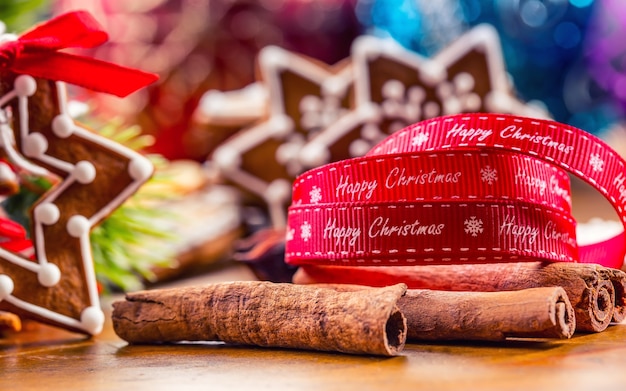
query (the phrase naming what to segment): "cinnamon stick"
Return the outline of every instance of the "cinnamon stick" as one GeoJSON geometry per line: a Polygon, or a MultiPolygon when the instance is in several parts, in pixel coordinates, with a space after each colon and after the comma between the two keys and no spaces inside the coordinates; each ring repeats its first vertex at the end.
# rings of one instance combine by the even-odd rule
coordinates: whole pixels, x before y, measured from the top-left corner
{"type": "Polygon", "coordinates": [[[613,315],[613,322],[619,323],[626,319],[626,273],[621,270],[610,268],[600,268],[601,275],[606,279],[610,280],[613,285],[615,293],[615,299],[613,315]]]}
{"type": "Polygon", "coordinates": [[[383,286],[400,282],[405,283],[410,289],[427,289],[447,291],[470,291],[485,292],[508,291],[539,287],[559,286],[564,289],[574,309],[578,331],[599,332],[605,330],[611,322],[614,316],[615,302],[619,304],[617,318],[624,316],[624,277],[619,273],[594,264],[520,262],[515,263],[455,265],[397,266],[392,267],[310,266],[301,267],[293,278],[294,283],[341,283],[376,286],[383,286]],[[614,283],[619,286],[620,297],[616,300],[614,283]]]}
{"type": "Polygon", "coordinates": [[[542,287],[525,289],[517,291],[487,292],[460,292],[421,290],[408,290],[406,295],[399,300],[399,307],[407,319],[407,340],[462,340],[501,341],[510,338],[570,338],[574,333],[576,326],[574,311],[565,291],[559,287],[542,287]]]}
{"type": "MultiPolygon", "coordinates": [[[[461,292],[420,289],[408,289],[405,295],[398,301],[398,307],[407,319],[407,340],[418,341],[442,341],[447,340],[470,341],[501,341],[511,338],[553,338],[564,339],[569,338],[574,334],[576,327],[574,310],[563,287],[540,287],[513,291],[491,292],[461,292]]],[[[340,291],[355,291],[375,288],[349,284],[316,284],[316,286],[327,287],[340,291]]]]}
{"type": "Polygon", "coordinates": [[[384,288],[351,292],[338,292],[333,289],[266,282],[248,281],[214,284],[201,287],[188,287],[145,291],[127,294],[126,299],[114,303],[112,317],[114,329],[118,336],[130,343],[165,343],[181,341],[223,341],[229,343],[274,347],[281,347],[391,356],[396,355],[403,349],[406,339],[406,320],[397,307],[398,299],[405,293],[406,285],[398,284],[384,288]]]}

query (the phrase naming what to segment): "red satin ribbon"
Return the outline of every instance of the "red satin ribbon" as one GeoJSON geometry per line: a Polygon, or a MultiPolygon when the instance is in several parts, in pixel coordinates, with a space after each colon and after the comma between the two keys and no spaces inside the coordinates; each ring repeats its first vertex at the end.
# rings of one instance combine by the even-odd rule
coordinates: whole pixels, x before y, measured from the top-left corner
{"type": "Polygon", "coordinates": [[[89,13],[82,11],[77,11],[64,14],[38,25],[15,40],[0,44],[0,67],[18,73],[51,80],[62,81],[100,92],[104,92],[123,97],[157,80],[157,75],[91,58],[59,51],[68,48],[92,48],[100,45],[107,41],[108,35],[89,13]]]}
{"type": "Polygon", "coordinates": [[[293,203],[289,211],[285,261],[298,265],[334,264],[357,265],[412,265],[430,263],[464,263],[527,260],[589,262],[618,268],[623,265],[626,239],[623,234],[601,243],[578,247],[575,240],[575,222],[571,216],[569,186],[566,172],[577,175],[601,192],[613,205],[622,223],[626,225],[626,162],[600,139],[579,129],[554,122],[506,115],[484,114],[462,114],[423,121],[393,134],[378,145],[365,157],[331,164],[306,172],[294,182],[293,203]]]}

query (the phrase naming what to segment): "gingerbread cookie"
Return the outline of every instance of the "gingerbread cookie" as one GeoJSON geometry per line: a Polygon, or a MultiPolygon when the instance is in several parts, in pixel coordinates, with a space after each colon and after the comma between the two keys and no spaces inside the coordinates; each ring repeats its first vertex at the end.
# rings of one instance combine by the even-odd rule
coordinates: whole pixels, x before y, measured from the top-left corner
{"type": "Polygon", "coordinates": [[[515,114],[533,117],[547,117],[547,113],[540,108],[522,102],[515,97],[507,77],[497,32],[489,25],[482,25],[474,28],[454,41],[433,58],[425,58],[398,45],[395,41],[368,36],[360,37],[354,42],[351,55],[355,74],[355,107],[343,121],[332,124],[307,144],[300,155],[302,164],[308,168],[347,158],[364,155],[375,144],[393,132],[418,121],[442,115],[466,112],[491,112],[515,114]]]}
{"type": "Polygon", "coordinates": [[[265,48],[258,57],[263,84],[250,86],[250,90],[207,95],[203,109],[207,118],[222,113],[221,121],[242,122],[259,113],[260,100],[266,100],[268,116],[255,126],[243,129],[216,149],[210,159],[225,177],[247,191],[258,196],[268,206],[275,228],[284,225],[285,204],[289,202],[290,184],[295,176],[310,168],[330,162],[363,155],[374,145],[391,133],[417,121],[441,115],[463,112],[500,112],[536,117],[548,117],[543,109],[524,103],[516,98],[507,77],[497,32],[491,27],[483,25],[472,29],[432,58],[426,58],[403,48],[392,40],[363,36],[354,41],[349,65],[342,62],[342,67],[328,67],[276,47],[265,48]],[[249,113],[237,108],[250,104],[256,109],[249,113]],[[263,94],[262,85],[268,90],[263,94]]]}
{"type": "MultiPolygon", "coordinates": [[[[136,71],[89,59],[56,52],[55,47],[35,52],[38,58],[26,58],[30,53],[27,38],[46,38],[56,44],[73,35],[83,45],[100,43],[107,37],[87,13],[77,12],[60,16],[22,36],[23,41],[12,37],[0,42],[0,54],[12,53],[16,57],[4,64],[0,77],[0,143],[14,165],[38,175],[55,175],[59,181],[35,203],[31,215],[31,237],[35,252],[34,259],[0,248],[0,310],[6,310],[18,315],[86,334],[97,334],[103,326],[104,315],[100,307],[90,243],[90,231],[137,190],[153,174],[153,166],[144,156],[98,135],[79,125],[69,116],[65,83],[28,74],[47,74],[46,60],[66,68],[54,68],[51,75],[97,88],[98,81],[81,80],[79,72],[63,73],[68,69],[101,69],[100,75],[92,74],[92,78],[107,78],[113,75],[131,79],[136,75],[146,81],[154,81],[155,77],[136,71]]],[[[123,96],[137,87],[125,85],[113,92],[123,96]]]]}
{"type": "Polygon", "coordinates": [[[258,64],[263,82],[266,86],[268,98],[268,116],[253,126],[242,130],[215,149],[210,161],[228,179],[262,200],[268,205],[275,226],[284,226],[284,210],[290,199],[291,181],[304,170],[298,158],[301,149],[313,136],[340,118],[349,109],[352,83],[352,69],[343,63],[332,67],[276,47],[266,47],[259,54],[258,64]]]}

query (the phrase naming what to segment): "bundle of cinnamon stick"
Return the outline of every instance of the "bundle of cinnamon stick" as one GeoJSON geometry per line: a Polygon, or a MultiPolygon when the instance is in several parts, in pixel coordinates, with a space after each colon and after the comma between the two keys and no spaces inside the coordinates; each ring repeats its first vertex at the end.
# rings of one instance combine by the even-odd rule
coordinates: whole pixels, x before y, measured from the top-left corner
{"type": "MultiPolygon", "coordinates": [[[[540,287],[562,287],[566,293],[574,308],[577,330],[587,332],[600,332],[606,329],[612,322],[619,323],[626,317],[626,272],[593,264],[563,263],[520,262],[516,263],[448,265],[393,267],[355,267],[311,266],[301,267],[294,276],[294,282],[301,284],[321,283],[334,284],[340,283],[382,286],[403,281],[410,289],[427,289],[441,291],[468,292],[491,292],[514,291],[540,287]]],[[[519,312],[525,312],[524,303],[520,302],[519,312]]],[[[455,327],[454,323],[447,326],[455,327]]]]}
{"type": "MultiPolygon", "coordinates": [[[[206,286],[153,290],[127,294],[125,300],[114,303],[112,318],[115,332],[123,339],[133,344],[168,343],[183,341],[212,341],[261,346],[334,351],[357,354],[398,355],[408,340],[486,340],[499,341],[511,338],[570,338],[575,332],[579,315],[589,317],[582,323],[586,330],[597,330],[623,315],[623,299],[615,311],[615,292],[623,288],[624,274],[591,266],[553,266],[533,264],[511,264],[507,266],[493,265],[455,266],[456,276],[450,270],[426,267],[420,272],[405,270],[410,289],[403,283],[378,288],[361,285],[335,284],[332,277],[334,272],[346,272],[320,268],[299,271],[296,282],[317,283],[309,285],[262,282],[236,282],[215,284],[206,286]],[[504,270],[511,272],[515,268],[515,278],[504,281],[504,270]],[[436,289],[414,289],[418,282],[436,289]],[[441,272],[449,278],[432,277],[441,272]],[[619,289],[613,288],[618,282],[623,283],[619,289]]],[[[398,278],[397,274],[387,274],[404,269],[370,269],[377,274],[379,285],[385,285],[385,278],[398,278]]]]}

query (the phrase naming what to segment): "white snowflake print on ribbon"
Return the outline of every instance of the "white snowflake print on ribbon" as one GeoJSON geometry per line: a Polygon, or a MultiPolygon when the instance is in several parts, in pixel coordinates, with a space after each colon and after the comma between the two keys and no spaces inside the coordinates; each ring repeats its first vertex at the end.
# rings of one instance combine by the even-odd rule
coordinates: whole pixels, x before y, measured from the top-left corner
{"type": "Polygon", "coordinates": [[[604,166],[604,162],[601,158],[599,154],[591,154],[589,160],[589,165],[592,167],[593,171],[603,171],[604,166]]]}
{"type": "Polygon", "coordinates": [[[420,146],[429,140],[429,133],[425,133],[421,132],[415,135],[411,141],[411,145],[414,146],[420,146]]]}
{"type": "Polygon", "coordinates": [[[286,235],[286,241],[290,241],[293,240],[295,232],[295,229],[291,228],[287,230],[286,235]]]}
{"type": "Polygon", "coordinates": [[[478,234],[483,232],[483,222],[475,216],[471,216],[470,219],[467,219],[464,221],[465,229],[464,229],[466,233],[472,235],[470,236],[476,237],[478,234]]]}
{"type": "Polygon", "coordinates": [[[306,221],[301,225],[300,230],[301,230],[300,235],[301,239],[305,241],[305,242],[309,240],[312,236],[312,226],[306,221]]]}
{"type": "Polygon", "coordinates": [[[481,168],[480,172],[481,180],[491,185],[496,181],[498,180],[497,174],[497,170],[496,170],[488,165],[482,168],[481,168]]]}
{"type": "Polygon", "coordinates": [[[319,187],[315,186],[314,185],[309,193],[310,198],[310,202],[311,204],[315,204],[319,203],[322,199],[322,195],[321,190],[319,187]]]}

